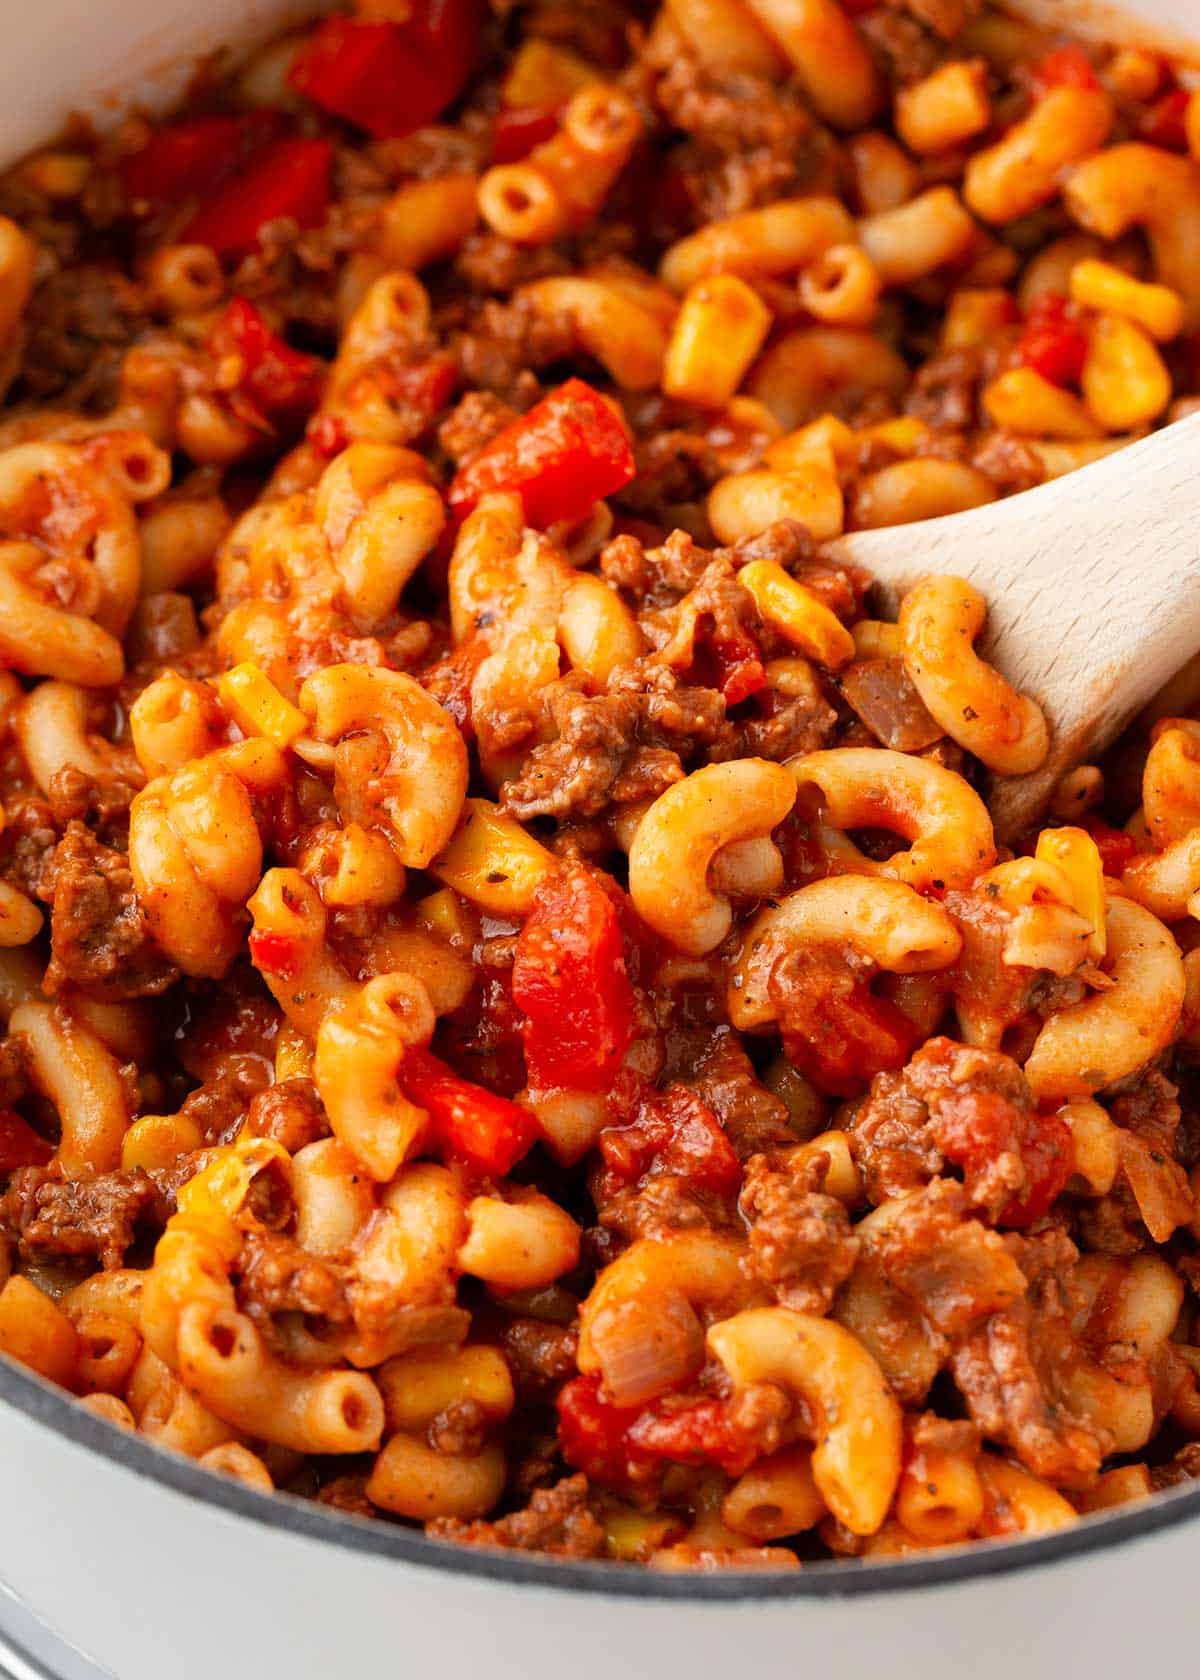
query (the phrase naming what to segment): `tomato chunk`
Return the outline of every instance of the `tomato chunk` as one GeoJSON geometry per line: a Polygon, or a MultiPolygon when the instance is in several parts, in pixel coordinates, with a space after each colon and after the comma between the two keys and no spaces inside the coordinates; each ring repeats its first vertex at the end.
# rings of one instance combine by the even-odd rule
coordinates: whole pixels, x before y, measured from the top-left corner
{"type": "Polygon", "coordinates": [[[231,388],[248,411],[247,417],[261,424],[309,412],[319,400],[324,369],[319,359],[294,349],[268,327],[257,307],[242,296],[232,298],[210,332],[206,348],[219,364],[219,371],[223,377],[231,366],[237,382],[231,388]]]}
{"type": "Polygon", "coordinates": [[[686,1179],[693,1187],[720,1196],[733,1196],[741,1185],[742,1173],[738,1157],[714,1114],[693,1091],[676,1084],[659,1093],[647,1085],[642,1089],[631,1123],[604,1129],[597,1143],[604,1169],[596,1197],[599,1202],[646,1177],[669,1173],[686,1179]]]}
{"type": "Polygon", "coordinates": [[[581,865],[549,875],[540,885],[519,938],[513,970],[513,998],[526,1017],[523,1037],[529,1084],[534,1091],[561,1089],[597,1092],[607,1089],[615,1078],[633,1036],[634,994],[627,967],[618,910],[605,886],[593,871],[581,865]]]}
{"type": "Polygon", "coordinates": [[[1067,300],[1059,294],[1043,294],[1031,308],[1018,348],[1021,360],[1050,382],[1065,387],[1079,384],[1088,350],[1087,337],[1079,323],[1069,314],[1067,300]]]}
{"type": "Polygon", "coordinates": [[[538,106],[523,106],[503,109],[497,113],[492,130],[492,163],[505,164],[523,159],[537,146],[551,138],[559,126],[558,109],[538,106]]]}
{"type": "Polygon", "coordinates": [[[998,1224],[1014,1227],[1028,1226],[1046,1214],[1068,1182],[1076,1166],[1072,1134],[1064,1121],[1055,1113],[1039,1113],[1032,1116],[1021,1137],[1021,1156],[1026,1169],[1027,1181],[1024,1191],[1007,1204],[996,1218],[998,1224]]]}
{"type": "Polygon", "coordinates": [[[1084,89],[1097,89],[1099,85],[1093,64],[1084,50],[1079,45],[1071,44],[1054,49],[1043,57],[1033,69],[1035,86],[1042,91],[1065,87],[1084,89]]]}
{"type": "Polygon", "coordinates": [[[1097,818],[1085,817],[1081,824],[1094,840],[1100,853],[1104,874],[1118,878],[1139,850],[1133,836],[1121,829],[1115,828],[1097,818]]]}
{"type": "Polygon", "coordinates": [[[292,86],[325,110],[352,123],[380,139],[405,135],[437,118],[460,94],[469,74],[478,20],[477,0],[417,0],[405,21],[369,21],[334,15],[320,24],[294,61],[288,77],[292,86]]]}
{"type": "Polygon", "coordinates": [[[758,1445],[733,1427],[728,1402],[709,1398],[682,1405],[659,1401],[650,1406],[631,1427],[628,1433],[629,1444],[635,1452],[679,1463],[701,1466],[714,1464],[731,1476],[740,1476],[759,1454],[758,1445]]]}
{"type": "Polygon", "coordinates": [[[758,645],[748,633],[735,633],[719,639],[705,628],[698,635],[690,676],[699,686],[719,688],[728,706],[733,706],[766,688],[768,680],[758,645]]]}
{"type": "Polygon", "coordinates": [[[854,977],[836,951],[818,950],[798,954],[771,980],[772,994],[776,1001],[785,1053],[794,1066],[823,1091],[831,1095],[850,1096],[860,1091],[876,1073],[903,1066],[921,1035],[911,1020],[889,1000],[873,995],[866,984],[854,977]]]}
{"type": "Polygon", "coordinates": [[[644,1471],[645,1461],[631,1447],[628,1437],[629,1429],[641,1414],[638,1407],[617,1407],[602,1396],[600,1378],[596,1376],[579,1376],[567,1382],[558,1394],[559,1442],[563,1455],[569,1463],[582,1470],[595,1482],[610,1486],[625,1486],[632,1479],[640,1462],[644,1471]]]}
{"type": "Polygon", "coordinates": [[[996,1091],[964,1091],[960,1099],[943,1113],[938,1123],[937,1143],[947,1158],[962,1167],[967,1190],[1003,1152],[1018,1154],[1025,1172],[1025,1185],[996,1216],[997,1225],[1025,1227],[1044,1215],[1069,1180],[1075,1165],[1071,1132],[1056,1113],[1042,1113],[1021,1107],[996,1091]]]}
{"type": "Polygon", "coordinates": [[[250,155],[281,132],[282,120],[276,112],[257,112],[239,116],[204,116],[157,128],[145,146],[121,160],[120,175],[129,198],[157,208],[176,204],[188,197],[207,195],[224,182],[250,155]]]}
{"type": "Polygon", "coordinates": [[[616,1406],[605,1397],[598,1376],[580,1376],[566,1383],[558,1394],[559,1441],[564,1457],[598,1484],[622,1488],[650,1479],[659,1460],[699,1466],[715,1465],[731,1476],[741,1475],[761,1452],[760,1444],[734,1425],[728,1402],[710,1397],[686,1398],[667,1397],[644,1408],[616,1406]]]}
{"type": "Polygon", "coordinates": [[[503,1176],[526,1154],[539,1133],[533,1117],[526,1109],[460,1077],[445,1063],[426,1050],[412,1048],[405,1053],[400,1076],[407,1097],[429,1112],[434,1135],[453,1159],[475,1171],[492,1176],[503,1176]]]}
{"type": "Polygon", "coordinates": [[[372,370],[373,376],[396,408],[403,406],[417,411],[418,417],[427,423],[448,405],[456,387],[458,376],[456,364],[450,354],[439,352],[421,360],[402,366],[381,366],[372,370]]]}
{"type": "Polygon", "coordinates": [[[737,662],[731,669],[729,673],[721,682],[721,691],[728,705],[732,706],[765,688],[767,684],[766,670],[759,657],[755,655],[737,662]]]}
{"type": "Polygon", "coordinates": [[[286,981],[294,978],[297,971],[297,954],[296,942],[291,936],[266,930],[254,930],[249,934],[248,945],[251,961],[260,972],[286,981]]]}
{"type": "Polygon", "coordinates": [[[6,1172],[27,1166],[44,1165],[50,1160],[54,1152],[51,1145],[11,1108],[0,1107],[0,1171],[6,1172]]]}
{"type": "Polygon", "coordinates": [[[1147,111],[1138,124],[1138,131],[1141,138],[1153,145],[1176,151],[1186,151],[1188,143],[1185,121],[1190,100],[1190,94],[1184,88],[1175,88],[1163,96],[1147,111]]]}
{"type": "Polygon", "coordinates": [[[227,182],[203,205],[182,236],[188,242],[207,244],[221,256],[241,256],[256,250],[261,228],[268,223],[287,216],[304,229],[317,227],[325,220],[329,203],[333,147],[328,141],[313,139],[293,138],[278,140],[257,154],[235,178],[227,182]]]}
{"type": "Polygon", "coordinates": [[[315,416],[307,429],[307,440],[316,452],[331,459],[348,446],[351,437],[345,422],[340,415],[325,413],[315,416]]]}
{"type": "Polygon", "coordinates": [[[483,451],[457,473],[449,489],[449,506],[462,518],[488,493],[506,491],[520,494],[528,523],[541,528],[565,520],[576,521],[586,516],[595,502],[626,485],[635,476],[635,465],[627,429],[610,404],[583,380],[572,378],[503,430],[483,451]]]}
{"type": "Polygon", "coordinates": [[[824,1092],[838,1096],[852,1096],[878,1072],[902,1068],[921,1034],[904,1012],[887,1000],[873,996],[865,987],[851,996],[830,999],[824,1024],[806,1041],[788,1037],[784,1043],[791,1062],[824,1092]]]}

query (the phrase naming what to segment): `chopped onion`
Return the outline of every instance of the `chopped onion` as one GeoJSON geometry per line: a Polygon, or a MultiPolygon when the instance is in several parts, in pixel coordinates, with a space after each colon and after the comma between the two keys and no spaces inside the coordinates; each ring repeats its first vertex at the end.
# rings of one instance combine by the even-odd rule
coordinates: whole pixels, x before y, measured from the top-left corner
{"type": "Polygon", "coordinates": [[[681,1385],[700,1370],[704,1360],[704,1331],[692,1307],[681,1294],[675,1293],[649,1301],[629,1300],[598,1313],[591,1329],[591,1339],[601,1370],[604,1387],[613,1403],[619,1406],[638,1406],[681,1385]]]}

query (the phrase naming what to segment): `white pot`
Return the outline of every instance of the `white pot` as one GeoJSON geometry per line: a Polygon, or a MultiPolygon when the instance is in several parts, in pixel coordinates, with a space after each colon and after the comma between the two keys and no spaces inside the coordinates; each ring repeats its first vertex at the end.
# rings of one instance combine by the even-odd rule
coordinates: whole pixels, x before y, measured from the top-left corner
{"type": "MultiPolygon", "coordinates": [[[[785,1574],[671,1575],[440,1547],[407,1530],[359,1521],[301,1501],[254,1493],[104,1424],[28,1373],[0,1358],[0,1584],[0,1624],[15,1644],[6,1662],[15,1680],[94,1680],[332,1680],[414,1670],[440,1679],[612,1680],[612,1675],[782,1678],[833,1671],[849,1680],[885,1673],[897,1680],[1043,1680],[1076,1674],[1110,1676],[1135,1663],[1143,1673],[1193,1647],[1200,1485],[1041,1538],[873,1565],[827,1564],[785,1574]]],[[[0,63],[0,157],[10,158],[50,137],[73,110],[109,120],[131,103],[160,104],[182,88],[197,56],[227,42],[242,46],[317,5],[270,0],[44,0],[17,9],[13,4],[0,63]]],[[[1140,0],[1139,14],[1165,31],[1200,31],[1200,0],[1140,0]]],[[[1079,25],[1116,39],[1119,28],[1102,6],[1090,4],[1079,25]]],[[[1067,0],[1017,0],[1023,10],[1066,21],[1067,0]]]]}
{"type": "Polygon", "coordinates": [[[62,1680],[285,1680],[354,1680],[383,1673],[431,1673],[439,1680],[613,1680],[613,1676],[796,1678],[798,1672],[875,1680],[1054,1680],[1073,1674],[1111,1676],[1136,1659],[1144,1673],[1193,1642],[1200,1488],[1177,1490],[1151,1503],[1034,1540],[970,1548],[935,1559],[855,1566],[831,1563],[788,1574],[670,1575],[437,1546],[408,1531],[353,1519],[283,1496],[257,1494],[104,1424],[37,1380],[4,1365],[0,1375],[0,1457],[5,1517],[0,1534],[0,1576],[59,1638],[50,1640],[23,1617],[19,1637],[62,1680]],[[60,1639],[87,1656],[83,1664],[64,1651],[60,1639]]]}
{"type": "Polygon", "coordinates": [[[0,1364],[0,1458],[5,1516],[0,1532],[0,1576],[59,1637],[51,1640],[25,1615],[18,1630],[27,1651],[62,1680],[330,1680],[416,1671],[443,1680],[613,1680],[613,1676],[782,1679],[831,1672],[847,1680],[1014,1680],[1117,1674],[1136,1659],[1143,1672],[1192,1646],[1200,1487],[1038,1539],[970,1548],[929,1560],[820,1565],[797,1573],[670,1575],[437,1546],[408,1531],[337,1515],[322,1507],[247,1490],[106,1425],[36,1379],[0,1364]],[[62,1639],[91,1659],[82,1663],[63,1650],[62,1639]]]}

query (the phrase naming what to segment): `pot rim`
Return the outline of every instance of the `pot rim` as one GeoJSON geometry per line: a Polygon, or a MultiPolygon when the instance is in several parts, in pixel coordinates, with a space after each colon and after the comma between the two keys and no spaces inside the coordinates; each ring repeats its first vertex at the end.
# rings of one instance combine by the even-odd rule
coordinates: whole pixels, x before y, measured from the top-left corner
{"type": "Polygon", "coordinates": [[[1200,1517],[1200,1483],[1162,1491],[1146,1501],[1086,1517],[1071,1527],[1035,1537],[972,1543],[915,1558],[813,1563],[800,1569],[669,1573],[599,1561],[576,1561],[434,1541],[417,1531],[359,1517],[282,1492],[264,1493],[208,1470],[88,1411],[62,1390],[0,1354],[0,1400],[47,1430],[139,1477],[162,1484],[183,1497],[294,1536],[396,1562],[494,1582],[655,1602],[713,1602],[845,1598],[932,1588],[1054,1564],[1141,1539],[1200,1517]]]}

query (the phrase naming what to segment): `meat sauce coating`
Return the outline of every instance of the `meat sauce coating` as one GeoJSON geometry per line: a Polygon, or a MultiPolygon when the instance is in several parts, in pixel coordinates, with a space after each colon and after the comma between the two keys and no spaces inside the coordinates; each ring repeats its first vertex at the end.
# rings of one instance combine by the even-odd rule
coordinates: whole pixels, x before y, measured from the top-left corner
{"type": "Polygon", "coordinates": [[[198,1459],[230,1441],[245,1478],[455,1543],[664,1568],[787,1568],[1042,1530],[1200,1474],[1196,896],[1200,888],[1200,675],[1185,669],[1103,762],[1069,772],[1037,830],[998,837],[986,806],[992,781],[1044,756],[1047,722],[969,647],[985,606],[960,579],[925,580],[888,619],[863,574],[823,546],[846,529],[918,523],[1035,487],[1194,410],[1200,390],[1200,282],[1179,231],[1200,217],[1200,100],[1154,52],[1071,41],[972,0],[736,0],[709,8],[631,0],[420,1],[325,18],[222,81],[205,71],[174,116],[70,134],[0,178],[0,1287],[0,1348],[129,1428],[198,1459]]]}

